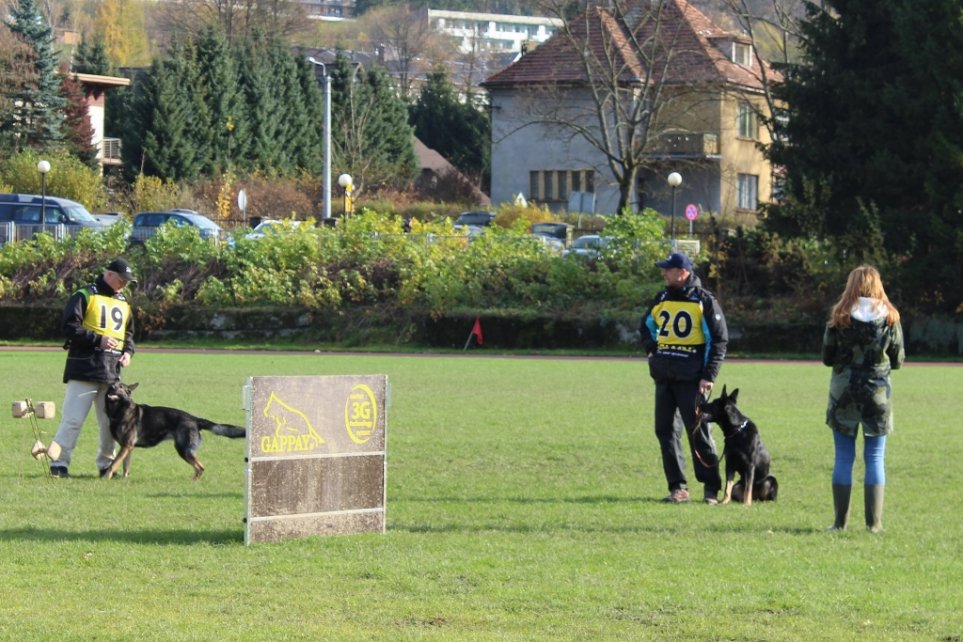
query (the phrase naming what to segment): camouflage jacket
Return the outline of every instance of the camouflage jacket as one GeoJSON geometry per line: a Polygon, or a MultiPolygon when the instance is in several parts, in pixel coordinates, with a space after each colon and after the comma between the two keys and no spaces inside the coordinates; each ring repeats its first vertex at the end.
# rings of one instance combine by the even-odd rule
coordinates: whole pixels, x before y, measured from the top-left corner
{"type": "Polygon", "coordinates": [[[827,410],[827,426],[846,434],[855,435],[861,423],[866,436],[888,435],[893,429],[891,398],[890,371],[902,365],[905,356],[900,322],[888,326],[884,317],[865,321],[854,318],[850,327],[827,327],[823,339],[822,362],[833,369],[830,386],[829,402],[827,410]]]}

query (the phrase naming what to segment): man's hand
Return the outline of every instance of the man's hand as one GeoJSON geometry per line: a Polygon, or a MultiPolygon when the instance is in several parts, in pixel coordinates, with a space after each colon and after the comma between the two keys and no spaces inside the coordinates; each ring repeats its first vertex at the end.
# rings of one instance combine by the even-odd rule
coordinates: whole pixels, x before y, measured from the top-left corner
{"type": "Polygon", "coordinates": [[[708,397],[708,393],[712,390],[713,386],[713,382],[704,379],[699,381],[699,392],[704,396],[708,397]]]}
{"type": "Polygon", "coordinates": [[[131,358],[131,353],[125,352],[119,357],[118,362],[121,367],[126,367],[130,364],[131,358]]]}
{"type": "Polygon", "coordinates": [[[118,344],[117,340],[109,336],[103,335],[100,339],[100,345],[102,349],[107,350],[112,350],[116,348],[118,344]]]}

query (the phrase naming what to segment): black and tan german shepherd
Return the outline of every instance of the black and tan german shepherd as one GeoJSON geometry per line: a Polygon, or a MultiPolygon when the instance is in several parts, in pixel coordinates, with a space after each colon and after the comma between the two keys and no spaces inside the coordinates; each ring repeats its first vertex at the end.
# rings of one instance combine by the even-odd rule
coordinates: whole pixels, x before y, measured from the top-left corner
{"type": "Polygon", "coordinates": [[[710,402],[704,402],[699,405],[697,413],[701,421],[717,423],[724,435],[724,450],[726,477],[726,485],[722,503],[726,504],[731,500],[742,501],[747,507],[753,500],[762,501],[777,500],[778,484],[776,478],[769,474],[771,459],[754,422],[740,412],[736,405],[738,388],[728,395],[724,385],[721,396],[710,402]],[[740,475],[739,483],[734,482],[736,472],[740,475]]]}
{"type": "Polygon", "coordinates": [[[140,384],[128,385],[118,382],[109,386],[105,398],[105,407],[112,435],[120,446],[120,451],[104,476],[108,479],[113,478],[123,462],[124,477],[129,476],[130,457],[134,447],[152,447],[167,439],[173,439],[178,454],[195,469],[193,480],[199,479],[205,468],[195,455],[201,444],[200,430],[210,430],[215,434],[232,438],[239,438],[247,435],[244,427],[215,423],[192,415],[182,410],[136,403],[132,399],[131,394],[140,384]]]}

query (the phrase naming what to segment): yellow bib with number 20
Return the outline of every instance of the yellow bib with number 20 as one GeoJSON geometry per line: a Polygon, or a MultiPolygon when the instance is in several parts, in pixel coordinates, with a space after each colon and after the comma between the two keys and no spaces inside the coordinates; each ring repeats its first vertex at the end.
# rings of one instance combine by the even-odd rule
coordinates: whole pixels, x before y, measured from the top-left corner
{"type": "Polygon", "coordinates": [[[660,345],[686,345],[691,346],[706,344],[703,328],[703,312],[701,303],[688,301],[664,301],[653,307],[651,314],[657,325],[657,340],[660,345]]]}

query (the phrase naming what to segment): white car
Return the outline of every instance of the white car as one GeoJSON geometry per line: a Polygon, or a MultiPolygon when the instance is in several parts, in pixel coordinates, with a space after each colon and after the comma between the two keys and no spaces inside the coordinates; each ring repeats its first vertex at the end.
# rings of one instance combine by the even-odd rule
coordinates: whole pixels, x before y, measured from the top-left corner
{"type": "Polygon", "coordinates": [[[576,256],[590,258],[597,258],[602,251],[610,242],[610,237],[606,237],[597,235],[586,235],[575,239],[569,249],[565,251],[565,256],[576,256]]]}
{"type": "Polygon", "coordinates": [[[290,219],[286,220],[264,219],[250,232],[244,235],[246,239],[258,239],[263,238],[269,234],[276,234],[285,231],[285,229],[295,229],[300,225],[301,221],[290,219]]]}

